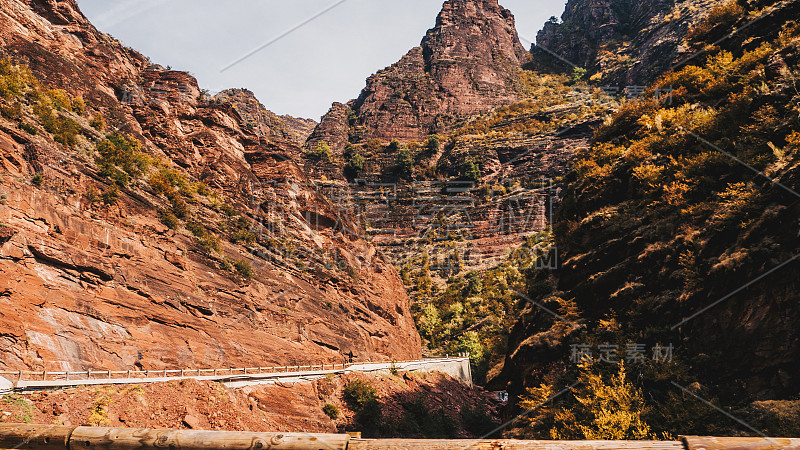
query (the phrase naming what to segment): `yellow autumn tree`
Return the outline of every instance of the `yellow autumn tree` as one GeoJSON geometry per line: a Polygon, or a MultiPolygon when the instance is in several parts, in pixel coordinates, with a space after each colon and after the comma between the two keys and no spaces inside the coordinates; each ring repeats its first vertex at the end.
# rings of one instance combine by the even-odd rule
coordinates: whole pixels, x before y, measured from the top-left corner
{"type": "Polygon", "coordinates": [[[576,387],[574,395],[580,406],[574,415],[577,420],[575,424],[585,439],[596,440],[631,440],[646,439],[650,437],[650,428],[645,422],[642,417],[646,409],[641,389],[637,388],[627,380],[624,362],[620,361],[618,371],[610,377],[610,383],[606,381],[599,371],[595,370],[593,363],[584,361],[580,365],[580,385],[576,387]]]}
{"type": "Polygon", "coordinates": [[[579,364],[580,373],[579,382],[571,392],[578,404],[570,408],[563,402],[563,398],[552,398],[556,392],[551,385],[544,384],[535,388],[529,388],[526,395],[521,398],[520,407],[533,410],[528,416],[528,425],[534,433],[522,432],[526,435],[541,435],[545,426],[550,428],[549,434],[551,439],[564,440],[576,439],[599,440],[638,440],[654,438],[648,425],[643,418],[646,408],[641,390],[628,381],[624,364],[620,362],[616,373],[604,377],[598,366],[590,361],[585,360],[579,364]]]}

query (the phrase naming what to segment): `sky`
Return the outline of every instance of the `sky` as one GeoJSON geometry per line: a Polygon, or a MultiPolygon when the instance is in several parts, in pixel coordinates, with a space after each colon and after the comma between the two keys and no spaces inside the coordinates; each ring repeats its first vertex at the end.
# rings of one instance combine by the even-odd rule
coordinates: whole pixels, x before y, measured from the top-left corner
{"type": "MultiPolygon", "coordinates": [[[[409,50],[419,44],[426,31],[433,26],[444,0],[96,0],[77,0],[81,9],[97,28],[147,56],[155,63],[190,72],[197,78],[201,87],[214,93],[229,88],[248,88],[269,109],[277,113],[319,120],[334,101],[345,102],[358,96],[368,76],[394,63],[409,50]]],[[[547,18],[562,15],[565,0],[500,0],[501,4],[514,13],[521,42],[528,49],[547,18]]]]}

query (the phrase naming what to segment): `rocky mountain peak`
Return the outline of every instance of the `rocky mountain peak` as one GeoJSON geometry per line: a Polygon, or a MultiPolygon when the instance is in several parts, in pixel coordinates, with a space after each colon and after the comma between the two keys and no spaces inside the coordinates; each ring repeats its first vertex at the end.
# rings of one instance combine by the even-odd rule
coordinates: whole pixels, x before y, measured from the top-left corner
{"type": "MultiPolygon", "coordinates": [[[[429,30],[419,46],[412,49],[395,64],[371,76],[359,97],[348,105],[352,112],[347,114],[328,114],[309,141],[310,146],[323,139],[330,143],[360,142],[374,138],[385,140],[396,138],[403,140],[421,139],[432,133],[444,131],[457,117],[487,110],[519,100],[522,88],[518,75],[521,66],[531,58],[518,39],[513,15],[494,0],[447,0],[437,19],[435,27],[429,30]]],[[[341,150],[336,144],[333,150],[341,150]]]]}
{"type": "Polygon", "coordinates": [[[518,39],[514,18],[510,11],[500,6],[496,0],[451,0],[446,2],[437,19],[436,27],[430,29],[421,43],[426,69],[441,88],[452,94],[471,94],[473,101],[455,101],[450,108],[452,113],[471,113],[512,97],[516,97],[517,90],[513,84],[509,86],[508,81],[513,80],[517,68],[529,59],[529,55],[518,39]]]}

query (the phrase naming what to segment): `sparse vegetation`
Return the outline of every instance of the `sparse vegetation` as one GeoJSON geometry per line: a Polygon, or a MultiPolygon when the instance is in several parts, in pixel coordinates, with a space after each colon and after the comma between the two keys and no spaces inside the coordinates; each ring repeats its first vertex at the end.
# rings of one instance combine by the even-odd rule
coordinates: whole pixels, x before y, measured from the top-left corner
{"type": "Polygon", "coordinates": [[[17,394],[13,393],[3,396],[0,400],[1,401],[9,405],[14,405],[21,409],[21,413],[14,417],[15,419],[26,424],[31,423],[33,419],[33,407],[22,397],[17,394]]]}
{"type": "Polygon", "coordinates": [[[97,155],[95,161],[98,167],[98,173],[103,176],[115,181],[119,186],[126,186],[131,180],[139,177],[147,171],[151,163],[151,157],[141,151],[141,144],[136,138],[128,138],[118,133],[114,133],[109,135],[103,140],[96,144],[97,155]]]}
{"type": "Polygon", "coordinates": [[[327,142],[323,140],[319,140],[315,145],[313,149],[305,152],[306,157],[316,160],[321,161],[331,161],[332,157],[332,150],[327,142]]]}
{"type": "Polygon", "coordinates": [[[340,413],[338,408],[334,405],[330,404],[326,404],[323,408],[323,412],[330,418],[333,420],[337,419],[340,413]]]}
{"type": "Polygon", "coordinates": [[[90,126],[97,130],[101,132],[105,130],[107,126],[105,119],[102,115],[98,114],[94,116],[90,122],[90,126]]]}
{"type": "Polygon", "coordinates": [[[365,167],[365,160],[363,156],[355,151],[350,157],[346,165],[344,170],[347,177],[354,178],[358,177],[363,171],[365,167]]]}
{"type": "Polygon", "coordinates": [[[395,170],[398,175],[403,176],[407,176],[411,174],[414,166],[414,158],[410,150],[407,146],[396,143],[398,141],[393,141],[392,146],[396,147],[397,151],[395,159],[395,170]]]}
{"type": "Polygon", "coordinates": [[[31,135],[37,135],[38,133],[38,129],[34,126],[30,124],[22,122],[19,126],[22,130],[31,135]]]}
{"type": "Polygon", "coordinates": [[[159,209],[158,213],[160,222],[170,229],[176,230],[180,226],[180,222],[178,218],[170,211],[165,209],[159,209]]]}
{"type": "Polygon", "coordinates": [[[377,401],[377,391],[375,387],[368,382],[358,379],[356,379],[349,382],[345,387],[343,392],[345,399],[349,402],[356,412],[361,412],[371,404],[377,401]]]}
{"type": "Polygon", "coordinates": [[[234,267],[239,275],[246,279],[250,279],[254,277],[254,272],[252,267],[249,261],[243,259],[235,262],[234,267]]]}
{"type": "Polygon", "coordinates": [[[112,185],[105,189],[105,190],[101,196],[101,198],[104,204],[109,206],[117,204],[119,197],[119,189],[116,185],[112,185]]]}
{"type": "Polygon", "coordinates": [[[113,400],[108,394],[101,390],[97,392],[98,396],[92,405],[88,421],[91,426],[100,427],[109,426],[111,422],[108,412],[109,407],[113,400]]]}

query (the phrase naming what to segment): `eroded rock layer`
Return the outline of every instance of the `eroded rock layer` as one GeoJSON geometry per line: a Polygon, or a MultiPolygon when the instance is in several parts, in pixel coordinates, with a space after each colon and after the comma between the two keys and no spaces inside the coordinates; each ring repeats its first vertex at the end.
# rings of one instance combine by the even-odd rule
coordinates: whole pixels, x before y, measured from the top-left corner
{"type": "Polygon", "coordinates": [[[229,366],[341,361],[351,350],[359,359],[408,359],[420,357],[420,344],[403,287],[395,269],[361,237],[362,231],[310,186],[305,175],[292,160],[310,123],[268,114],[246,91],[232,91],[215,99],[205,99],[192,76],[150,64],[147,59],[94,29],[72,0],[28,1],[10,0],[0,6],[0,56],[14,67],[30,67],[40,86],[0,100],[4,107],[19,104],[19,113],[0,118],[0,368],[60,370],[229,366]],[[147,172],[117,186],[99,167],[96,144],[113,131],[142,143],[141,151],[153,162],[147,172]],[[84,99],[85,111],[52,110],[57,117],[70,119],[78,129],[74,142],[58,143],[42,123],[34,93],[52,88],[64,88],[66,96],[84,99]],[[181,188],[180,198],[157,188],[151,176],[161,173],[181,188]],[[172,224],[172,210],[183,219],[172,224]]]}

